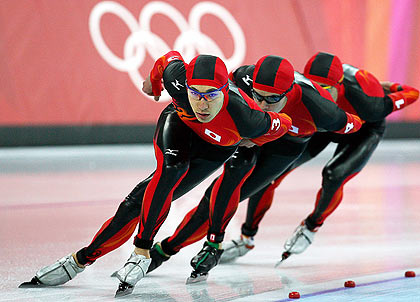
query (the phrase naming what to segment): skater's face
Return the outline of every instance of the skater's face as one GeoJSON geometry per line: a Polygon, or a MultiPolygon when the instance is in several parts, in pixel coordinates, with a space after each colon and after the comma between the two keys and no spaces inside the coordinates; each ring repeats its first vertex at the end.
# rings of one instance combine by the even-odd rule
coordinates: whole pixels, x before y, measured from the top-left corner
{"type": "Polygon", "coordinates": [[[276,99],[276,98],[281,96],[281,95],[254,88],[253,91],[253,98],[259,106],[263,111],[279,112],[283,109],[287,102],[287,98],[285,95],[276,102],[271,101],[276,99]]]}
{"type": "Polygon", "coordinates": [[[192,85],[188,87],[188,98],[193,111],[196,117],[199,121],[203,123],[207,123],[214,119],[214,118],[219,112],[223,106],[224,95],[220,88],[215,87],[206,85],[192,85]]]}

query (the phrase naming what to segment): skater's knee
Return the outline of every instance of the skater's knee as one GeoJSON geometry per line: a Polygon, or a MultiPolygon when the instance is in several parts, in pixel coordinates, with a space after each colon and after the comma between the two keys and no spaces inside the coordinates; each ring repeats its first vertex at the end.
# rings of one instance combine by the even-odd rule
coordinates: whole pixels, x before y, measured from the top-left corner
{"type": "Polygon", "coordinates": [[[252,157],[247,157],[240,163],[236,162],[230,166],[233,168],[244,168],[242,167],[252,168],[256,163],[256,157],[254,156],[250,156],[252,157]]]}
{"type": "Polygon", "coordinates": [[[226,166],[230,169],[234,170],[235,169],[239,170],[246,169],[251,169],[256,163],[256,157],[252,156],[253,157],[248,157],[242,158],[244,159],[240,161],[236,160],[230,160],[228,161],[226,166]]]}
{"type": "Polygon", "coordinates": [[[140,215],[141,208],[142,202],[142,198],[137,198],[130,195],[128,196],[127,196],[123,202],[121,202],[119,207],[117,213],[123,215],[128,218],[129,217],[136,217],[140,215]]]}
{"type": "Polygon", "coordinates": [[[229,163],[226,164],[224,168],[224,173],[231,179],[235,179],[239,181],[252,170],[255,165],[255,162],[251,161],[245,161],[247,162],[233,164],[229,163]]]}
{"type": "Polygon", "coordinates": [[[251,149],[247,148],[242,148],[240,152],[235,152],[232,156],[226,163],[225,167],[228,169],[233,170],[242,170],[251,169],[255,165],[257,160],[257,156],[255,151],[252,147],[251,149]]]}
{"type": "Polygon", "coordinates": [[[170,163],[165,163],[162,168],[162,175],[164,175],[169,178],[174,179],[179,179],[189,168],[189,163],[185,161],[178,161],[180,162],[170,163]]]}
{"type": "Polygon", "coordinates": [[[339,184],[343,181],[345,177],[343,173],[338,168],[329,166],[328,165],[322,170],[323,183],[332,184],[339,184]]]}

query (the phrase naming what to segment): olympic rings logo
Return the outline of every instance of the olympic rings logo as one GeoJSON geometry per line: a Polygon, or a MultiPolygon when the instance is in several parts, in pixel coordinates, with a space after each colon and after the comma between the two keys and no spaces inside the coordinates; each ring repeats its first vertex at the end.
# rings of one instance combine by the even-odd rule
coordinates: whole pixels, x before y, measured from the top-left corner
{"type": "MultiPolygon", "coordinates": [[[[191,9],[188,22],[177,9],[167,3],[160,1],[147,2],[140,13],[138,22],[127,9],[118,3],[111,1],[104,1],[97,4],[93,9],[89,18],[89,29],[94,45],[103,59],[114,68],[123,72],[127,72],[136,88],[141,92],[141,84],[144,78],[138,71],[146,56],[146,52],[155,60],[162,55],[173,49],[180,51],[187,63],[199,53],[213,54],[221,58],[226,64],[229,71],[241,65],[245,57],[246,49],[245,36],[240,26],[227,9],[216,3],[205,1],[198,3],[191,9]],[[124,45],[123,58],[119,57],[112,52],[106,44],[102,36],[100,25],[101,17],[107,13],[112,13],[122,19],[131,32],[124,45]],[[228,29],[233,40],[234,48],[233,54],[229,57],[225,57],[219,46],[208,36],[201,32],[200,28],[201,18],[208,14],[213,15],[220,19],[228,29]],[[169,47],[165,41],[150,31],[151,18],[156,14],[162,14],[171,19],[181,32],[175,41],[173,47],[169,47]]],[[[162,96],[162,100],[170,100],[169,96],[166,91],[162,96]]]]}

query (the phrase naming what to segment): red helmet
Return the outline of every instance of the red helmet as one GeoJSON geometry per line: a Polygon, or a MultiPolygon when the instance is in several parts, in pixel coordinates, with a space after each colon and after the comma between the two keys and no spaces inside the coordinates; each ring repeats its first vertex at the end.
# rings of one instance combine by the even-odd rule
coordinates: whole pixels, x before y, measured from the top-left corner
{"type": "Polygon", "coordinates": [[[294,81],[294,71],[293,67],[289,61],[281,57],[269,55],[264,57],[260,58],[255,66],[255,69],[253,75],[253,88],[273,93],[279,94],[288,93],[292,88],[294,81]]]}
{"type": "Polygon", "coordinates": [[[227,69],[224,62],[219,58],[215,56],[209,55],[198,55],[191,61],[186,70],[186,77],[188,86],[195,85],[206,85],[215,87],[220,88],[228,82],[228,74],[227,69]]]}
{"type": "Polygon", "coordinates": [[[311,57],[305,66],[304,71],[304,76],[310,79],[327,85],[336,86],[342,82],[344,77],[342,64],[340,60],[337,56],[327,53],[319,52],[311,57]]]}

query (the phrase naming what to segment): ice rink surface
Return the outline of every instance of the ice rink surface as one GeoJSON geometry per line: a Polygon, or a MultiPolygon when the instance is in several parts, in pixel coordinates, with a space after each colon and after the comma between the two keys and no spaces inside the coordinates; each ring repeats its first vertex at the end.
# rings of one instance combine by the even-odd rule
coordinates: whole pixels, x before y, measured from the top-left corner
{"type": "MultiPolygon", "coordinates": [[[[273,206],[261,223],[259,232],[255,238],[256,246],[252,251],[232,264],[218,266],[211,271],[206,283],[186,285],[185,281],[191,271],[189,261],[201,248],[201,242],[186,248],[138,283],[132,295],[119,299],[130,301],[292,301],[287,295],[294,290],[301,294],[300,301],[420,301],[420,278],[404,278],[404,272],[410,270],[420,273],[420,141],[383,141],[363,171],[345,186],[343,202],[319,230],[312,245],[303,254],[292,256],[277,268],[273,267],[281,256],[283,244],[297,226],[313,209],[316,193],[320,187],[322,167],[332,155],[333,144],[316,159],[291,173],[277,189],[273,206]],[[345,288],[343,283],[352,279],[356,284],[356,288],[345,288]]],[[[67,284],[55,288],[17,289],[21,282],[30,280],[38,269],[88,244],[103,222],[113,215],[119,204],[135,185],[153,171],[155,165],[152,146],[123,146],[63,147],[0,149],[0,301],[113,301],[118,282],[109,275],[124,264],[133,247],[131,240],[115,251],[103,257],[67,284]]],[[[160,240],[171,234],[188,210],[197,204],[212,177],[173,204],[169,216],[155,239],[160,240]]],[[[238,237],[246,208],[246,201],[241,204],[226,233],[226,240],[238,237]]]]}

